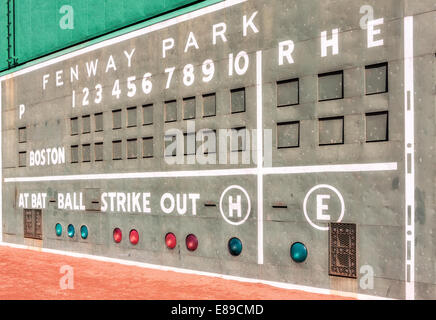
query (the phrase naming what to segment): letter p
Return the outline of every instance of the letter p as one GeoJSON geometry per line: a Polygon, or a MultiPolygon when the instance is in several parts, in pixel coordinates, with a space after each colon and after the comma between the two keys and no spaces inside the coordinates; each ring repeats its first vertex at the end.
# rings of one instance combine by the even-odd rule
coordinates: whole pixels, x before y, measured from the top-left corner
{"type": "Polygon", "coordinates": [[[22,119],[23,115],[25,111],[25,106],[24,104],[20,104],[19,109],[19,119],[22,119]]]}

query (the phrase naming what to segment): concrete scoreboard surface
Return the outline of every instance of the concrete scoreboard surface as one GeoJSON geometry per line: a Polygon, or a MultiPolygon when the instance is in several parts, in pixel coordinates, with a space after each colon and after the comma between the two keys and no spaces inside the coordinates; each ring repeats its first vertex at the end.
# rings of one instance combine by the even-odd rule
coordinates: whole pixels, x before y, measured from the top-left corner
{"type": "Polygon", "coordinates": [[[434,34],[436,7],[435,1],[293,1],[225,1],[23,69],[1,78],[2,172],[2,240],[6,242],[126,259],[158,265],[294,284],[312,290],[327,289],[371,296],[405,299],[428,299],[436,297],[435,231],[436,219],[435,113],[436,41],[434,34]],[[329,226],[331,222],[356,224],[356,278],[329,276],[329,226]],[[42,210],[42,241],[25,237],[24,210],[42,210]],[[290,257],[290,246],[299,241],[309,250],[306,261],[296,264],[290,257]],[[227,245],[232,236],[240,239],[244,248],[239,256],[230,255],[227,245]],[[191,233],[198,237],[198,250],[188,251],[184,239],[191,233]],[[164,239],[169,231],[177,235],[177,248],[167,249],[164,239]],[[140,234],[137,245],[129,243],[129,231],[134,229],[140,234]],[[113,239],[113,229],[121,228],[124,240],[117,244],[113,239]],[[90,230],[86,240],[79,235],[82,224],[90,230]],[[66,234],[70,223],[76,231],[72,238],[66,234]],[[62,236],[54,233],[57,222],[62,226],[62,236]]]}

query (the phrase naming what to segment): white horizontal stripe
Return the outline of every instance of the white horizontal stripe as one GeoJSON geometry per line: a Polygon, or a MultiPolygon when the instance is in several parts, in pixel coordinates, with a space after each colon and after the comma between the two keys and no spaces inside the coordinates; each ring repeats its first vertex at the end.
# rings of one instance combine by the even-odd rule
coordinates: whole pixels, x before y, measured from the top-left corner
{"type": "Polygon", "coordinates": [[[195,177],[231,176],[238,175],[254,175],[257,173],[257,169],[229,169],[227,170],[214,170],[180,171],[152,172],[117,173],[109,174],[90,174],[74,175],[52,176],[27,177],[5,178],[5,182],[31,182],[54,181],[92,180],[122,179],[162,178],[195,177]]]}
{"type": "Polygon", "coordinates": [[[393,300],[387,298],[375,296],[332,290],[308,286],[298,285],[288,283],[271,281],[227,275],[181,268],[157,265],[128,260],[86,254],[45,248],[41,248],[2,242],[0,242],[0,246],[4,246],[21,249],[35,250],[40,252],[49,253],[80,258],[84,258],[99,261],[114,263],[131,266],[135,266],[145,268],[164,271],[171,271],[186,274],[190,274],[202,276],[207,276],[248,283],[253,283],[264,284],[284,289],[293,290],[298,290],[316,294],[335,295],[365,300],[393,300]]]}
{"type": "Polygon", "coordinates": [[[128,179],[161,178],[207,177],[222,176],[255,175],[259,173],[266,175],[289,174],[318,173],[335,173],[358,172],[385,171],[396,171],[398,166],[397,163],[374,163],[372,164],[354,164],[332,165],[307,166],[285,167],[263,168],[228,169],[212,170],[171,171],[161,172],[145,172],[123,173],[101,174],[64,175],[56,176],[17,177],[9,178],[5,178],[4,182],[8,183],[13,182],[32,182],[55,181],[93,180],[128,179]]]}
{"type": "Polygon", "coordinates": [[[39,69],[77,56],[111,45],[130,39],[172,26],[182,22],[188,21],[198,17],[236,5],[248,1],[246,0],[227,0],[222,2],[199,9],[149,26],[106,40],[90,46],[52,59],[17,71],[0,77],[0,81],[28,73],[39,69]]]}

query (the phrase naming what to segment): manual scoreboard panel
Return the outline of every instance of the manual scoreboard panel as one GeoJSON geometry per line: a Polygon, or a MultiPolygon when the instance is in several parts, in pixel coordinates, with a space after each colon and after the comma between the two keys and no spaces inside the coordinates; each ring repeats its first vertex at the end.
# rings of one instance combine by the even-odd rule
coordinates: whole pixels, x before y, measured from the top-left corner
{"type": "Polygon", "coordinates": [[[144,262],[153,264],[389,298],[430,298],[436,296],[432,239],[435,212],[434,123],[435,38],[432,34],[436,16],[432,2],[390,1],[370,1],[365,5],[341,1],[313,2],[287,1],[235,0],[221,2],[45,61],[1,77],[2,141],[2,241],[144,262]],[[415,101],[419,101],[419,113],[415,113],[415,101]],[[416,247],[417,240],[430,244],[416,247]]]}

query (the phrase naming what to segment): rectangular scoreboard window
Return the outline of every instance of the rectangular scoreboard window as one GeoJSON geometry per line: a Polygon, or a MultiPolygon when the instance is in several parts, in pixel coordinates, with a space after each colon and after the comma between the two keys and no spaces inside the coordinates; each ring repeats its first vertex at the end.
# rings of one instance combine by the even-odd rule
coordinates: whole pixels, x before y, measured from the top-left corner
{"type": "Polygon", "coordinates": [[[232,129],[231,146],[231,151],[234,152],[241,152],[246,150],[246,146],[247,136],[248,133],[245,127],[240,127],[232,129]]]}
{"type": "Polygon", "coordinates": [[[344,144],[344,117],[333,117],[331,118],[325,118],[319,119],[319,145],[322,146],[333,145],[337,145],[344,144]]]}
{"type": "Polygon", "coordinates": [[[300,121],[291,121],[293,122],[277,123],[277,149],[294,148],[298,148],[300,141],[300,121]]]}
{"type": "Polygon", "coordinates": [[[71,135],[78,135],[79,133],[79,125],[78,118],[76,117],[70,119],[70,123],[71,135]]]}
{"type": "Polygon", "coordinates": [[[113,160],[121,160],[122,158],[122,142],[121,140],[117,140],[112,142],[113,160]]]}
{"type": "Polygon", "coordinates": [[[103,161],[103,142],[99,142],[94,144],[94,157],[95,161],[103,161]]]}
{"type": "Polygon", "coordinates": [[[152,158],[153,156],[153,137],[145,137],[142,139],[143,151],[143,158],[152,158]]]}
{"type": "Polygon", "coordinates": [[[299,104],[299,79],[291,79],[277,82],[277,106],[280,107],[294,106],[299,104]]]}
{"type": "Polygon", "coordinates": [[[214,93],[209,94],[203,95],[203,117],[209,117],[216,116],[216,94],[214,93]]]}
{"type": "Polygon", "coordinates": [[[128,139],[127,142],[127,158],[130,159],[136,159],[138,154],[137,149],[137,140],[136,138],[134,139],[128,139]]]}
{"type": "Polygon", "coordinates": [[[95,115],[94,113],[94,118],[95,132],[98,132],[103,131],[103,113],[96,113],[95,115]]]}
{"type": "Polygon", "coordinates": [[[71,163],[78,163],[79,161],[79,146],[77,145],[72,145],[71,148],[71,163]]]}
{"type": "Polygon", "coordinates": [[[175,100],[171,100],[173,101],[167,101],[166,100],[164,109],[165,113],[165,122],[173,122],[177,121],[177,101],[175,100]]]}
{"type": "Polygon", "coordinates": [[[237,89],[231,90],[231,114],[245,112],[246,108],[246,103],[245,88],[241,88],[237,89]]]}
{"type": "Polygon", "coordinates": [[[82,162],[90,162],[91,160],[91,149],[90,144],[83,144],[82,147],[82,162]]]}
{"type": "Polygon", "coordinates": [[[121,129],[122,123],[121,117],[122,113],[122,110],[120,109],[116,110],[114,110],[112,111],[113,125],[113,129],[121,129]]]}
{"type": "Polygon", "coordinates": [[[194,133],[184,133],[184,155],[195,155],[196,153],[196,134],[194,133]]]}
{"type": "Polygon", "coordinates": [[[380,94],[388,92],[388,63],[381,63],[379,64],[371,65],[365,67],[365,75],[366,91],[366,95],[380,94]]]}
{"type": "Polygon", "coordinates": [[[204,154],[213,154],[217,152],[217,139],[216,130],[202,130],[198,133],[202,136],[200,136],[201,146],[201,152],[204,154]]]}
{"type": "Polygon", "coordinates": [[[83,116],[82,117],[82,133],[87,134],[85,133],[90,133],[91,129],[91,124],[90,115],[85,115],[83,116]]]}
{"type": "Polygon", "coordinates": [[[184,98],[183,101],[183,118],[184,120],[195,119],[196,115],[196,101],[195,97],[191,97],[189,98],[184,98]]]}
{"type": "Polygon", "coordinates": [[[18,163],[19,167],[26,167],[27,155],[26,151],[21,151],[23,152],[19,152],[18,159],[18,163]]]}
{"type": "Polygon", "coordinates": [[[18,129],[18,137],[19,143],[25,143],[27,140],[27,136],[26,127],[22,127],[18,129]]]}
{"type": "Polygon", "coordinates": [[[335,72],[331,72],[318,75],[318,99],[321,103],[321,101],[326,101],[340,99],[344,99],[344,78],[343,71],[337,71],[335,72]]]}
{"type": "Polygon", "coordinates": [[[382,111],[384,112],[366,113],[366,142],[381,142],[389,140],[389,128],[388,111],[382,111]]]}
{"type": "Polygon", "coordinates": [[[130,107],[128,108],[127,109],[127,127],[136,127],[137,125],[137,108],[135,107],[130,107]]]}
{"type": "Polygon", "coordinates": [[[173,157],[177,155],[177,147],[174,147],[177,142],[177,137],[174,133],[174,135],[165,135],[164,142],[165,140],[164,149],[164,156],[167,157],[173,157]]]}
{"type": "Polygon", "coordinates": [[[153,104],[142,105],[143,117],[143,126],[149,125],[153,124],[153,104]]]}

